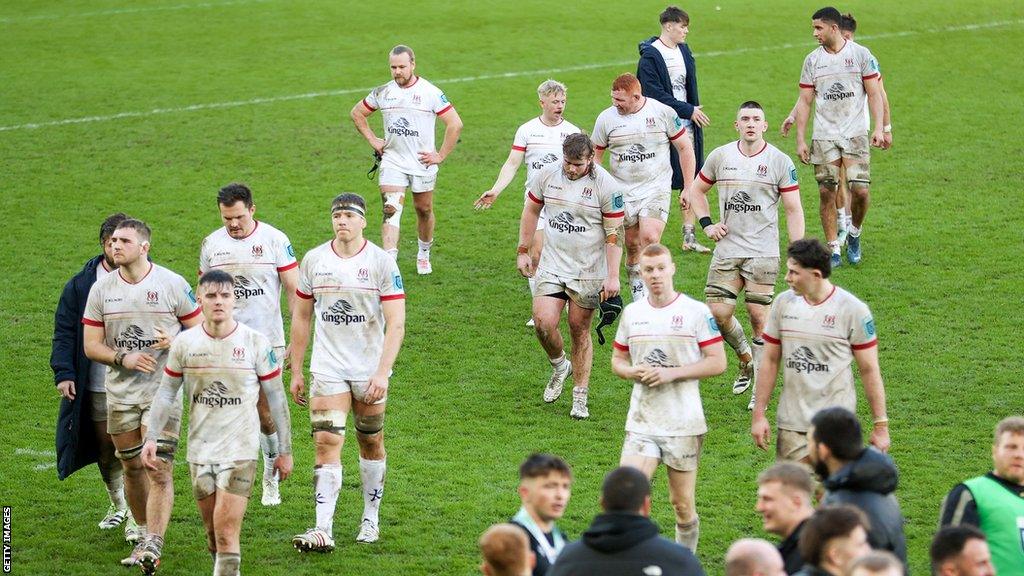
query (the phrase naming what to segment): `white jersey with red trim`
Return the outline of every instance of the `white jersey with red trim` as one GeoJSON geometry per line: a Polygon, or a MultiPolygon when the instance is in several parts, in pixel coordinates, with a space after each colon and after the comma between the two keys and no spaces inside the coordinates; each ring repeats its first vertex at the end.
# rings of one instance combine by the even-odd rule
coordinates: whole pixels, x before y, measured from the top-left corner
{"type": "Polygon", "coordinates": [[[424,78],[416,77],[408,87],[400,87],[394,80],[373,90],[361,103],[371,112],[378,110],[382,112],[385,144],[382,165],[388,164],[404,173],[416,175],[436,174],[437,166],[426,167],[420,162],[418,152],[435,152],[435,118],[454,109],[442,91],[424,78]]]}
{"type": "Polygon", "coordinates": [[[686,81],[687,76],[685,60],[678,45],[674,47],[670,48],[659,39],[653,41],[651,44],[662,56],[665,62],[671,84],[673,97],[677,100],[684,102],[688,102],[687,98],[686,81]]]}
{"type": "Polygon", "coordinates": [[[853,411],[857,408],[852,369],[855,350],[870,348],[877,345],[876,329],[870,310],[863,302],[842,288],[834,287],[832,293],[821,303],[814,305],[790,289],[775,297],[763,336],[765,341],[781,346],[781,364],[783,375],[783,384],[777,412],[777,426],[782,429],[805,432],[814,414],[825,407],[840,406],[853,411]]]}
{"type": "Polygon", "coordinates": [[[610,173],[625,185],[625,200],[629,202],[642,199],[653,193],[665,193],[671,190],[672,172],[669,149],[670,143],[686,133],[681,120],[673,109],[653,99],[645,97],[643,106],[633,114],[621,115],[614,106],[603,111],[597,119],[591,139],[598,149],[608,149],[610,173]]]}
{"type": "MultiPolygon", "coordinates": [[[[96,393],[105,393],[105,382],[107,370],[107,365],[99,362],[91,362],[89,374],[89,391],[96,393]]],[[[112,273],[113,269],[108,269],[106,264],[105,259],[101,259],[99,264],[96,268],[96,281],[112,273]]]]}
{"type": "Polygon", "coordinates": [[[90,291],[82,320],[83,324],[104,328],[104,343],[111,348],[127,352],[145,352],[156,360],[156,370],[151,374],[116,366],[109,366],[105,382],[109,403],[124,405],[150,404],[160,383],[162,370],[167,358],[167,349],[156,350],[151,347],[159,341],[156,332],[157,327],[174,339],[181,331],[180,322],[202,314],[190,285],[183,277],[161,266],[150,263],[150,271],[135,285],[124,280],[121,269],[96,281],[90,291]]]}
{"type": "Polygon", "coordinates": [[[365,382],[375,372],[383,352],[384,330],[383,301],[405,298],[402,278],[395,260],[377,245],[365,240],[363,248],[353,256],[346,258],[337,255],[330,241],[308,252],[300,264],[300,275],[297,292],[299,297],[314,300],[315,329],[310,372],[328,381],[352,380],[365,382]]]}
{"type": "Polygon", "coordinates": [[[277,358],[270,341],[261,333],[239,322],[236,329],[225,338],[213,338],[202,325],[181,334],[172,344],[163,373],[172,378],[182,378],[185,398],[189,406],[187,461],[198,464],[215,464],[258,459],[260,421],[256,408],[261,382],[281,375],[281,359],[277,358]]]}
{"type": "Polygon", "coordinates": [[[512,150],[524,152],[527,178],[527,182],[538,171],[550,164],[561,162],[563,157],[563,143],[566,137],[572,134],[581,132],[580,128],[564,119],[557,125],[549,126],[543,122],[541,118],[537,117],[525,123],[516,130],[512,146],[512,150]]]}
{"type": "Polygon", "coordinates": [[[280,273],[297,267],[298,263],[288,237],[282,232],[266,223],[256,221],[254,230],[246,237],[241,239],[232,238],[223,226],[205,238],[201,247],[199,263],[200,275],[212,269],[224,270],[235,277],[234,291],[236,299],[234,318],[267,336],[273,346],[285,347],[285,339],[281,311],[281,288],[280,273]]]}
{"type": "Polygon", "coordinates": [[[624,204],[621,184],[602,167],[594,164],[592,175],[585,175],[576,180],[569,179],[560,163],[550,164],[536,173],[527,183],[527,201],[542,205],[547,219],[544,248],[538,265],[540,269],[566,279],[605,279],[608,274],[605,241],[604,220],[624,217],[624,204]]]}
{"type": "Polygon", "coordinates": [[[800,193],[795,165],[788,155],[766,142],[756,154],[747,157],[741,150],[740,141],[718,147],[710,153],[698,175],[706,184],[717,185],[721,220],[728,226],[728,234],[716,243],[715,254],[723,258],[779,257],[779,229],[778,204],[783,193],[800,193]]]}
{"type": "MultiPolygon", "coordinates": [[[[672,368],[695,363],[701,360],[703,348],[723,340],[708,306],[680,293],[672,302],[662,307],[654,307],[647,298],[627,305],[620,319],[613,346],[619,350],[628,352],[632,364],[672,368]]],[[[692,436],[706,434],[707,427],[699,391],[699,379],[687,379],[651,387],[634,381],[625,428],[628,432],[657,436],[692,436]]]]}
{"type": "Polygon", "coordinates": [[[867,48],[849,39],[837,53],[830,53],[821,45],[805,58],[800,78],[800,88],[813,88],[815,92],[815,108],[813,134],[812,138],[816,140],[837,140],[867,135],[869,128],[862,111],[868,102],[863,81],[878,78],[880,74],[878,62],[867,48]]]}

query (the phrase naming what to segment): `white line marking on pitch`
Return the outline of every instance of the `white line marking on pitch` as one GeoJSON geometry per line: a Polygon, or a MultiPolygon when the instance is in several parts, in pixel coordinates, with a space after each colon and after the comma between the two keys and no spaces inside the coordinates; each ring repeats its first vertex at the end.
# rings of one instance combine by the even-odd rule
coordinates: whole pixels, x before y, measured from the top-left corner
{"type": "Polygon", "coordinates": [[[272,0],[230,0],[222,2],[207,2],[191,4],[185,4],[104,10],[85,12],[61,14],[47,14],[23,16],[0,17],[0,24],[11,24],[47,20],[60,20],[81,17],[106,16],[168,11],[176,11],[200,8],[212,8],[248,4],[259,2],[267,2],[272,0]]]}
{"type": "Polygon", "coordinates": [[[15,455],[25,455],[43,457],[52,457],[56,454],[52,451],[45,451],[23,448],[17,448],[14,452],[15,455]]]}
{"type": "MultiPolygon", "coordinates": [[[[0,132],[4,132],[126,119],[216,109],[222,109],[359,93],[367,93],[377,86],[341,89],[280,96],[254,98],[246,100],[196,104],[186,106],[124,112],[108,115],[90,116],[4,126],[0,126],[0,132]]],[[[438,80],[435,84],[442,85],[497,79],[556,74],[634,64],[634,60],[585,65],[482,75],[438,80]]],[[[877,34],[860,36],[859,40],[872,40],[930,33],[945,33],[961,31],[971,31],[1013,25],[1024,24],[1024,19],[1003,21],[877,34]]],[[[697,53],[696,57],[705,58],[734,55],[752,52],[774,51],[798,47],[808,47],[804,44],[787,43],[781,45],[697,53]]]]}
{"type": "Polygon", "coordinates": [[[50,469],[56,468],[56,463],[51,462],[51,463],[38,464],[34,466],[34,471],[42,471],[50,469]]]}

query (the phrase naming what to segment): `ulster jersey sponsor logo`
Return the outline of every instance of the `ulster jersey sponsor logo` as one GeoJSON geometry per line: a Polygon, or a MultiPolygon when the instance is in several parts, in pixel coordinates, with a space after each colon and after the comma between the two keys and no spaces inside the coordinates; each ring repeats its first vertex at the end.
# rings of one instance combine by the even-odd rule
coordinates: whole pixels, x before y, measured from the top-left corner
{"type": "Polygon", "coordinates": [[[841,101],[849,98],[853,98],[856,94],[851,90],[847,90],[841,82],[834,82],[825,92],[823,95],[823,99],[827,101],[841,101]]]}
{"type": "Polygon", "coordinates": [[[535,161],[530,164],[531,168],[535,170],[538,170],[549,164],[550,164],[559,160],[559,158],[556,154],[552,153],[546,154],[538,160],[535,161]]]}
{"type": "Polygon", "coordinates": [[[618,161],[635,163],[653,159],[657,155],[653,152],[647,152],[645,147],[641,144],[632,144],[626,151],[618,155],[618,161]]]}
{"type": "Polygon", "coordinates": [[[564,233],[581,233],[587,230],[586,226],[576,224],[573,215],[566,211],[564,211],[548,221],[548,227],[564,233]]]}
{"type": "Polygon", "coordinates": [[[361,314],[356,314],[353,306],[347,301],[343,299],[339,299],[326,311],[322,312],[320,320],[338,325],[343,324],[362,323],[366,321],[366,316],[361,314]]]}
{"type": "Polygon", "coordinates": [[[114,337],[114,341],[115,347],[129,352],[134,351],[138,351],[155,345],[160,340],[153,338],[146,338],[143,329],[136,325],[132,324],[125,328],[121,333],[114,337]]]}
{"type": "Polygon", "coordinates": [[[829,366],[819,361],[813,352],[806,347],[802,346],[794,351],[786,361],[786,367],[791,369],[798,373],[803,373],[830,372],[829,366]]]}
{"type": "Polygon", "coordinates": [[[388,133],[398,136],[419,138],[419,131],[412,129],[409,120],[403,117],[400,117],[386,129],[388,133]]]}
{"type": "Polygon", "coordinates": [[[237,299],[242,300],[252,297],[261,296],[265,294],[265,290],[261,287],[251,280],[241,275],[236,275],[234,279],[234,294],[237,299]]]}
{"type": "Polygon", "coordinates": [[[672,88],[674,92],[685,92],[686,88],[686,80],[685,76],[680,74],[675,77],[672,82],[672,88]]]}
{"type": "Polygon", "coordinates": [[[676,365],[670,362],[667,354],[662,350],[657,347],[644,357],[643,362],[651,366],[662,367],[676,367],[676,365]]]}
{"type": "Polygon", "coordinates": [[[200,392],[192,396],[192,400],[193,404],[202,404],[214,408],[220,408],[226,406],[238,406],[242,404],[242,399],[238,397],[234,397],[226,396],[228,390],[226,385],[219,381],[214,381],[200,392]]]}
{"type": "Polygon", "coordinates": [[[725,206],[725,210],[740,213],[758,212],[762,211],[761,206],[755,204],[747,193],[743,191],[738,191],[731,196],[726,202],[725,206]]]}

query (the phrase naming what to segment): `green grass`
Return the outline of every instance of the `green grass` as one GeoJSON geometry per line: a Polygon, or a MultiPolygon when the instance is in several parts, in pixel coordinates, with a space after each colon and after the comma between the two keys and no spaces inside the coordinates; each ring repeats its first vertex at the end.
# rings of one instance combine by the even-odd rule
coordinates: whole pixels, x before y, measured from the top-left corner
{"type": "MultiPolygon", "coordinates": [[[[529,310],[525,283],[513,270],[522,173],[491,212],[473,213],[472,200],[492,183],[517,126],[536,113],[534,87],[551,75],[570,86],[567,117],[589,131],[616,74],[635,69],[636,43],[656,32],[657,1],[619,5],[534,2],[358,3],[278,0],[146,11],[187,2],[38,2],[0,1],[0,127],[338,90],[343,94],[0,131],[0,211],[5,219],[4,286],[0,292],[2,505],[13,506],[14,573],[108,573],[128,550],[117,534],[100,533],[94,526],[107,503],[97,473],[91,467],[60,484],[52,469],[35,469],[53,459],[15,450],[52,451],[57,398],[48,364],[53,310],[63,284],[95,251],[97,224],[109,213],[123,210],[153,224],[155,259],[191,279],[201,238],[219,225],[214,196],[218,186],[237,179],[253,185],[260,216],[289,234],[300,254],[329,238],[328,198],[345,189],[366,194],[376,212],[375,185],[364,178],[371,155],[346,116],[364,90],[387,80],[386,51],[400,41],[416,48],[420,73],[444,88],[466,123],[461,143],[440,174],[436,202],[438,222],[433,276],[414,274],[414,219],[407,213],[400,255],[409,295],[407,337],[395,371],[386,431],[390,465],[380,544],[368,547],[352,543],[361,508],[354,444],[345,449],[346,482],[335,519],[340,548],[330,556],[299,556],[287,540],[312,522],[311,453],[306,411],[294,406],[297,474],[282,487],[284,504],[274,511],[252,505],[242,532],[245,574],[468,574],[476,570],[478,534],[517,510],[515,467],[531,450],[561,453],[575,470],[574,495],[561,525],[575,539],[595,514],[601,477],[617,463],[630,387],[609,374],[607,347],[596,352],[590,421],[570,421],[566,399],[550,407],[539,399],[548,368],[534,336],[522,326],[529,310]]],[[[989,469],[989,437],[995,421],[1024,407],[1018,318],[1023,212],[1016,205],[1022,147],[1010,124],[1024,115],[1024,80],[1010,47],[1024,42],[1024,5],[987,0],[935,3],[910,0],[898,3],[850,2],[842,6],[858,15],[862,40],[881,61],[893,109],[895,147],[873,155],[874,202],[866,225],[864,264],[838,270],[833,278],[872,306],[880,333],[880,352],[892,423],[893,454],[902,472],[899,491],[914,572],[923,575],[941,498],[954,483],[989,469]]],[[[690,43],[697,55],[701,95],[714,124],[706,133],[707,150],[736,138],[730,120],[738,103],[753,98],[765,104],[771,125],[770,140],[792,155],[794,143],[777,137],[777,124],[793,103],[801,60],[813,46],[808,19],[817,4],[724,1],[693,5],[690,43]]],[[[763,536],[754,505],[755,477],[772,459],[752,446],[746,401],[728,393],[736,367],[702,385],[709,425],[696,496],[702,524],[700,556],[710,573],[720,573],[727,544],[740,536],[763,536]]],[[[211,571],[184,465],[178,467],[175,505],[162,574],[189,574],[211,571]]],[[[708,259],[677,253],[679,287],[690,295],[701,295],[708,259]]],[[[800,165],[808,233],[821,236],[812,172],[800,165]]],[[[672,519],[663,475],[656,478],[654,517],[670,536],[672,519]]],[[[668,238],[677,245],[678,216],[674,213],[668,238]]],[[[377,217],[370,218],[369,238],[378,239],[377,217]]]]}

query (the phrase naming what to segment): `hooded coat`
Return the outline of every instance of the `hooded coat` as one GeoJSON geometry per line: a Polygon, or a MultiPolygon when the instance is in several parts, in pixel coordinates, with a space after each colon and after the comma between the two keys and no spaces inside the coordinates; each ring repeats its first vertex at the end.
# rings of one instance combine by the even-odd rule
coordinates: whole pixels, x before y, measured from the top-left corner
{"type": "Polygon", "coordinates": [[[547,576],[630,576],[704,576],[705,572],[700,563],[689,549],[659,536],[657,525],[647,518],[638,514],[614,512],[597,515],[580,540],[567,545],[562,551],[547,576]]]}

